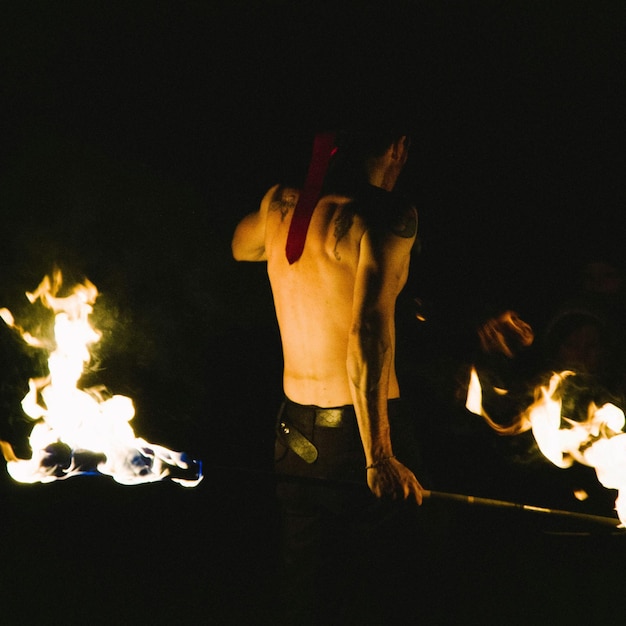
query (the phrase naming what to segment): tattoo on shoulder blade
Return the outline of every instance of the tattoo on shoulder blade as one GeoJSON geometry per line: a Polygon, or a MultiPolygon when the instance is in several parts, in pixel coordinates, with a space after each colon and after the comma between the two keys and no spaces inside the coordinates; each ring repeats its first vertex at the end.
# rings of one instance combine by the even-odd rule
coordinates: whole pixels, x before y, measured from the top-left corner
{"type": "Polygon", "coordinates": [[[417,218],[414,210],[410,209],[403,212],[395,217],[390,226],[393,234],[403,238],[411,238],[415,236],[417,232],[417,218]]]}
{"type": "Polygon", "coordinates": [[[342,207],[339,211],[334,221],[335,225],[334,232],[335,240],[334,255],[337,260],[341,260],[337,247],[339,243],[348,233],[353,223],[353,215],[352,211],[345,207],[342,207]]]}
{"type": "Polygon", "coordinates": [[[294,209],[296,205],[296,194],[292,191],[283,188],[279,188],[274,195],[271,201],[269,209],[271,211],[279,211],[281,215],[281,221],[283,221],[290,211],[294,209]]]}

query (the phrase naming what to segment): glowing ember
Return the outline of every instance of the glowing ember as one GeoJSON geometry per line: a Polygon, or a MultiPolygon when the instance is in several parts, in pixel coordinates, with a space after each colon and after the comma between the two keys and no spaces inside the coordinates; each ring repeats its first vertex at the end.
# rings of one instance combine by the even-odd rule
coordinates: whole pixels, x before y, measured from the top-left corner
{"type": "Polygon", "coordinates": [[[535,401],[521,414],[513,425],[506,428],[498,428],[485,413],[482,404],[482,390],[476,370],[472,368],[466,404],[468,410],[483,417],[493,427],[505,434],[516,434],[530,429],[540,450],[547,459],[560,468],[567,468],[578,462],[595,469],[598,480],[605,488],[618,490],[616,509],[622,526],[626,526],[626,498],[620,496],[621,490],[626,488],[626,435],[623,431],[626,424],[624,412],[613,404],[607,403],[599,407],[591,401],[586,408],[586,419],[579,421],[563,415],[564,382],[575,375],[571,370],[553,374],[547,385],[538,386],[535,401]]]}
{"type": "MultiPolygon", "coordinates": [[[[111,476],[118,482],[127,485],[157,481],[167,478],[189,487],[196,486],[202,479],[201,464],[182,453],[176,452],[136,437],[130,424],[135,412],[132,400],[125,396],[108,394],[104,388],[78,389],[78,382],[90,360],[89,346],[100,340],[100,334],[89,325],[89,316],[98,293],[96,287],[89,281],[74,287],[67,297],[57,297],[63,281],[59,271],[44,279],[34,292],[26,294],[32,304],[38,300],[55,314],[54,333],[54,346],[48,357],[49,376],[29,381],[29,391],[22,401],[23,410],[35,423],[29,439],[32,452],[32,459],[18,459],[5,454],[9,474],[18,482],[48,482],[80,474],[97,473],[111,476]]],[[[0,314],[6,323],[17,330],[30,345],[44,347],[46,342],[20,331],[9,311],[2,309],[0,314]]]]}

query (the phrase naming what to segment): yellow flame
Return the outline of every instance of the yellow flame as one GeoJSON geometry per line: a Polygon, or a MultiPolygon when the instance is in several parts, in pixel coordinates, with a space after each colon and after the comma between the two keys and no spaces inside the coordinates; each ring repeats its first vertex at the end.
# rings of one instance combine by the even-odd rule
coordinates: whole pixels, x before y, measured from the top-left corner
{"type": "MultiPolygon", "coordinates": [[[[530,428],[528,421],[521,417],[509,425],[502,425],[493,420],[488,414],[484,408],[482,387],[478,373],[475,367],[471,367],[470,372],[465,407],[471,412],[483,418],[491,428],[503,435],[511,435],[523,432],[530,428]]],[[[509,391],[496,387],[491,387],[496,395],[505,396],[509,391]]]]}
{"type": "Polygon", "coordinates": [[[502,434],[514,434],[524,431],[529,424],[539,449],[548,460],[558,467],[567,468],[578,462],[595,469],[598,480],[604,487],[618,490],[615,507],[622,525],[626,525],[626,498],[620,496],[621,490],[626,488],[626,435],[623,431],[626,425],[626,419],[623,410],[609,402],[600,407],[591,402],[587,408],[587,419],[581,423],[562,415],[563,382],[575,373],[568,371],[553,373],[547,385],[540,385],[535,392],[536,400],[518,417],[517,428],[503,428],[492,421],[483,409],[481,384],[476,369],[471,369],[466,406],[470,411],[483,417],[490,426],[502,434]]]}
{"type": "MultiPolygon", "coordinates": [[[[88,280],[77,286],[65,297],[58,296],[63,281],[60,272],[56,272],[50,277],[46,276],[35,291],[26,294],[31,304],[38,300],[55,313],[54,334],[54,348],[48,359],[49,377],[29,380],[29,390],[22,402],[23,411],[36,422],[29,439],[33,454],[30,460],[21,459],[7,460],[7,470],[14,479],[23,482],[47,482],[85,472],[75,461],[75,452],[87,451],[96,455],[98,472],[111,476],[120,483],[131,484],[160,480],[169,475],[172,468],[190,469],[185,455],[137,438],[129,423],[136,414],[132,399],[119,395],[108,397],[79,389],[77,385],[90,358],[89,346],[100,340],[100,334],[90,326],[89,318],[99,291],[88,280]],[[60,469],[57,455],[67,449],[67,462],[60,469]]],[[[185,486],[196,486],[202,477],[199,472],[191,478],[171,478],[185,486]]],[[[15,327],[14,320],[3,315],[15,327]]]]}
{"type": "Polygon", "coordinates": [[[554,374],[551,378],[547,387],[543,386],[540,389],[540,397],[527,411],[527,415],[530,422],[532,431],[539,448],[546,458],[559,467],[565,468],[573,465],[573,460],[565,454],[573,448],[567,440],[567,436],[561,428],[561,411],[562,405],[560,399],[555,398],[555,394],[564,376],[560,374],[554,374]]]}
{"type": "Polygon", "coordinates": [[[470,371],[470,376],[468,386],[467,396],[465,405],[468,410],[473,413],[480,416],[485,416],[482,401],[482,387],[476,370],[473,366],[470,371]]]}

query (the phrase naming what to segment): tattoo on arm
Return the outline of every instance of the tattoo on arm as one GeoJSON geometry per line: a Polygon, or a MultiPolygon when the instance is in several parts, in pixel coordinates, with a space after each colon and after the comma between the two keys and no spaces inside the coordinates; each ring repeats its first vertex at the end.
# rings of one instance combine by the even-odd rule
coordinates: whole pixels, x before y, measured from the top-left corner
{"type": "Polygon", "coordinates": [[[353,223],[353,216],[352,212],[344,207],[339,212],[334,221],[335,223],[334,233],[335,239],[334,255],[337,260],[341,260],[337,247],[339,243],[348,233],[353,223]]]}
{"type": "Polygon", "coordinates": [[[281,221],[284,221],[285,217],[296,207],[296,196],[294,192],[279,187],[271,201],[269,208],[270,211],[278,211],[281,215],[281,221]]]}
{"type": "Polygon", "coordinates": [[[402,214],[396,216],[391,223],[391,230],[394,235],[404,238],[411,238],[415,236],[417,232],[417,217],[414,209],[404,211],[402,214]]]}

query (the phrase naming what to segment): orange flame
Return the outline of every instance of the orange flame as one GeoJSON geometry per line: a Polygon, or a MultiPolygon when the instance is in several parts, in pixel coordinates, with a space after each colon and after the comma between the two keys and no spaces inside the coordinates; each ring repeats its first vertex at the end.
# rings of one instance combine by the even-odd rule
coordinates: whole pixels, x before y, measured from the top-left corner
{"type": "MultiPolygon", "coordinates": [[[[530,423],[521,417],[508,426],[502,425],[493,420],[486,411],[483,404],[483,396],[482,387],[478,373],[475,367],[470,368],[470,374],[465,405],[468,411],[482,417],[489,425],[494,430],[504,435],[512,435],[527,431],[530,427],[530,423]]],[[[508,392],[504,389],[494,387],[492,389],[496,395],[506,395],[508,392]]]]}
{"type": "MultiPolygon", "coordinates": [[[[623,431],[626,421],[623,411],[611,403],[598,407],[592,401],[587,408],[587,418],[581,422],[562,415],[563,408],[564,380],[576,375],[570,371],[553,373],[547,385],[541,385],[537,388],[535,401],[520,415],[511,427],[501,427],[486,414],[482,405],[482,391],[477,371],[472,367],[466,405],[467,410],[483,417],[490,426],[502,434],[516,434],[531,429],[537,445],[544,456],[559,468],[567,468],[578,462],[595,469],[598,480],[605,488],[620,490],[626,487],[626,435],[623,431]]],[[[618,494],[615,507],[622,525],[626,527],[626,500],[618,494]]]]}

